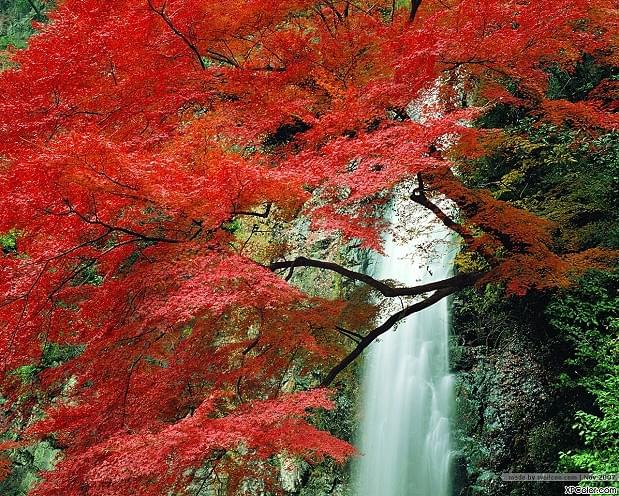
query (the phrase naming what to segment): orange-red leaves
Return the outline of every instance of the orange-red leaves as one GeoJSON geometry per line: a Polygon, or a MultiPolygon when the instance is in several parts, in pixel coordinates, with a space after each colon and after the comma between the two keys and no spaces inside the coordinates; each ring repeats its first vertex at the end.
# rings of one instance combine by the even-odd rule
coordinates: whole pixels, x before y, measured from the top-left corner
{"type": "Polygon", "coordinates": [[[7,478],[10,473],[12,468],[12,464],[10,460],[2,456],[1,458],[0,456],[0,482],[1,482],[7,478]]]}

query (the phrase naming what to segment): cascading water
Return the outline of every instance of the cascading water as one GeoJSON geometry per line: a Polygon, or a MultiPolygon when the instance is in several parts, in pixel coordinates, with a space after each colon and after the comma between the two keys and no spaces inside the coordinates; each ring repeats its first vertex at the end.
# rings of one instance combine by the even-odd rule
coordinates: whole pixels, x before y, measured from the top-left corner
{"type": "MultiPolygon", "coordinates": [[[[450,413],[453,394],[453,383],[448,364],[449,312],[448,301],[444,299],[400,323],[396,331],[390,331],[373,344],[367,357],[362,391],[363,404],[359,450],[362,456],[357,465],[356,483],[356,496],[448,496],[451,487],[450,472],[450,413]]],[[[382,280],[393,280],[408,286],[449,277],[455,252],[453,239],[446,227],[432,221],[432,214],[414,204],[413,214],[401,215],[393,208],[389,215],[393,226],[404,224],[407,231],[412,228],[416,233],[406,243],[398,243],[392,235],[386,240],[385,256],[378,259],[373,276],[382,280]]]]}

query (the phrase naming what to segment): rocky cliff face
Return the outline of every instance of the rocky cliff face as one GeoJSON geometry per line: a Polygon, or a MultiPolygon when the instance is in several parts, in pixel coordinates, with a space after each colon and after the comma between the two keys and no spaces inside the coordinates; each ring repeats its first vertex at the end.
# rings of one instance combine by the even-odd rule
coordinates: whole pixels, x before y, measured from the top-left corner
{"type": "Polygon", "coordinates": [[[501,481],[501,474],[512,472],[556,472],[559,460],[559,452],[574,443],[574,435],[567,416],[569,399],[559,384],[564,349],[548,333],[544,319],[542,302],[504,301],[498,289],[486,288],[485,292],[470,290],[458,296],[454,303],[454,324],[452,350],[452,366],[457,375],[456,388],[456,415],[453,435],[456,449],[454,496],[530,496],[563,494],[563,485],[559,483],[518,483],[501,481]]]}

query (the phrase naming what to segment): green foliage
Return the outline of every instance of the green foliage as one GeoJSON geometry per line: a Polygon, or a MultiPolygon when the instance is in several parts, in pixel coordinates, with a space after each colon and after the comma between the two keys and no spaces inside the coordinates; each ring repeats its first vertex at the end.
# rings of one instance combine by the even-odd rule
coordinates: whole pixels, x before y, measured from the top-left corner
{"type": "Polygon", "coordinates": [[[512,105],[504,104],[498,104],[493,106],[490,110],[478,118],[474,123],[476,127],[484,129],[493,128],[504,128],[521,124],[526,117],[526,111],[523,109],[512,105]]]}
{"type": "Polygon", "coordinates": [[[299,491],[299,496],[321,496],[329,494],[343,496],[352,494],[347,487],[349,480],[347,475],[343,473],[342,469],[332,460],[328,460],[315,467],[299,491]]]}
{"type": "Polygon", "coordinates": [[[583,99],[604,79],[608,79],[616,77],[619,73],[619,68],[610,66],[601,65],[596,62],[594,57],[590,55],[585,55],[581,61],[577,64],[573,70],[569,72],[559,67],[553,67],[549,70],[550,74],[549,84],[547,94],[550,99],[566,99],[575,102],[583,99]]]}
{"type": "Polygon", "coordinates": [[[39,370],[39,368],[35,365],[25,365],[17,368],[12,371],[11,374],[18,377],[21,381],[21,382],[25,384],[29,384],[33,382],[35,377],[39,370]]]}
{"type": "Polygon", "coordinates": [[[27,40],[35,31],[32,25],[33,21],[41,22],[46,20],[45,12],[53,6],[53,2],[43,2],[40,0],[0,0],[0,50],[3,50],[10,46],[18,48],[25,48],[27,40]]]}
{"type": "Polygon", "coordinates": [[[3,496],[24,496],[28,494],[30,490],[39,480],[37,472],[52,469],[59,456],[60,451],[49,442],[43,441],[28,447],[16,450],[12,456],[13,464],[13,469],[10,475],[5,479],[0,482],[0,494],[3,496]]]}
{"type": "MultiPolygon", "coordinates": [[[[25,365],[14,369],[10,374],[18,379],[26,388],[24,393],[19,400],[26,403],[31,402],[35,404],[29,418],[15,417],[11,428],[3,432],[0,441],[11,440],[18,440],[18,434],[26,423],[42,417],[43,413],[37,406],[44,394],[37,386],[38,377],[39,373],[46,369],[56,367],[79,355],[84,350],[83,346],[66,345],[55,343],[47,343],[43,348],[41,358],[38,363],[25,365]]],[[[12,464],[12,471],[5,479],[0,481],[0,496],[25,496],[39,480],[39,471],[52,470],[60,452],[50,439],[10,451],[10,457],[12,464]]],[[[0,396],[0,404],[4,403],[0,396]]]]}
{"type": "Polygon", "coordinates": [[[227,222],[221,227],[225,230],[233,234],[234,234],[242,230],[242,223],[236,218],[229,222],[227,222]]]}
{"type": "MultiPolygon", "coordinates": [[[[537,311],[529,305],[529,301],[506,297],[503,286],[489,284],[480,289],[474,288],[463,289],[455,299],[452,310],[454,319],[457,325],[458,335],[468,346],[491,346],[500,345],[505,339],[509,340],[510,336],[524,334],[526,333],[527,323],[523,316],[533,317],[537,311]]],[[[459,367],[468,368],[466,363],[455,364],[459,367]]],[[[459,357],[453,356],[456,362],[459,357]]]]}
{"type": "Polygon", "coordinates": [[[17,252],[17,240],[19,236],[19,232],[16,230],[12,230],[5,233],[0,233],[0,247],[3,253],[13,253],[17,252]]]}
{"type": "Polygon", "coordinates": [[[479,160],[468,179],[473,185],[489,188],[496,197],[510,202],[556,222],[558,228],[556,239],[559,248],[568,251],[577,250],[596,246],[619,247],[619,138],[616,133],[608,133],[592,138],[574,130],[548,125],[534,127],[532,122],[524,122],[520,126],[508,129],[500,147],[489,157],[479,160]]]}
{"type": "MultiPolygon", "coordinates": [[[[556,241],[558,248],[565,251],[575,251],[597,246],[619,248],[619,137],[616,132],[592,133],[567,126],[561,127],[539,121],[537,117],[528,115],[525,107],[501,104],[493,107],[476,121],[477,127],[501,129],[503,134],[500,144],[493,147],[492,154],[466,165],[466,180],[473,186],[487,188],[497,197],[557,223],[556,241]]],[[[619,68],[599,64],[592,56],[585,56],[571,71],[551,66],[547,95],[550,99],[564,99],[575,102],[588,98],[606,80],[619,79],[619,68]]],[[[517,96],[517,88],[507,88],[517,96]]]]}
{"type": "MultiPolygon", "coordinates": [[[[456,366],[463,371],[467,387],[474,393],[458,406],[459,413],[470,417],[460,438],[474,440],[464,448],[467,459],[480,471],[489,466],[498,473],[503,467],[499,459],[496,439],[523,427],[510,423],[500,428],[491,439],[483,439],[489,427],[483,423],[482,398],[490,398],[486,392],[493,379],[493,371],[483,364],[498,357],[496,363],[512,352],[523,333],[528,334],[528,348],[543,365],[548,381],[544,391],[549,394],[546,412],[509,444],[509,465],[528,468],[520,471],[541,471],[540,467],[576,472],[619,472],[619,275],[612,272],[590,271],[569,290],[504,302],[495,294],[500,288],[464,292],[455,300],[454,317],[458,338],[465,346],[454,346],[456,366]],[[484,462],[483,452],[491,450],[490,464],[484,462]],[[526,443],[516,442],[524,434],[526,443]],[[487,368],[490,375],[480,377],[487,368]]],[[[548,219],[554,223],[553,242],[555,251],[567,253],[595,247],[619,249],[619,137],[616,132],[583,130],[541,122],[537,116],[527,115],[527,108],[509,105],[497,105],[476,121],[478,127],[501,130],[493,137],[492,154],[463,165],[463,175],[470,186],[486,188],[496,197],[548,219]]],[[[551,66],[547,98],[577,102],[588,97],[605,80],[617,80],[617,69],[600,65],[587,55],[570,71],[551,66]]],[[[491,494],[533,494],[531,485],[519,492],[515,484],[491,494]]],[[[480,477],[468,475],[468,488],[473,491],[475,485],[487,487],[480,477]]],[[[503,390],[502,408],[507,411],[511,409],[503,390]]],[[[470,260],[458,261],[464,268],[472,264],[470,260]]],[[[516,87],[507,89],[518,97],[516,87]]]]}
{"type": "Polygon", "coordinates": [[[44,348],[41,360],[41,368],[48,368],[55,367],[76,357],[83,352],[85,346],[66,345],[55,343],[47,343],[44,348]]]}
{"type": "Polygon", "coordinates": [[[75,275],[70,283],[75,286],[88,285],[93,285],[97,286],[103,283],[104,277],[97,272],[97,265],[94,260],[88,260],[83,262],[80,266],[76,268],[75,275]]]}
{"type": "Polygon", "coordinates": [[[574,347],[575,353],[569,364],[577,368],[591,371],[589,375],[579,378],[579,383],[591,389],[597,387],[602,379],[598,376],[611,372],[609,360],[616,358],[619,317],[619,299],[616,294],[619,289],[619,274],[591,271],[582,278],[576,288],[558,295],[552,299],[547,309],[550,325],[563,335],[574,347]]]}
{"type": "Polygon", "coordinates": [[[18,377],[23,384],[30,384],[34,382],[38,373],[45,369],[56,367],[76,357],[83,352],[85,346],[66,345],[55,343],[47,343],[44,347],[40,361],[36,364],[30,364],[21,366],[11,371],[11,375],[18,377]]]}
{"type": "MultiPolygon", "coordinates": [[[[336,407],[332,410],[316,410],[312,418],[312,424],[320,429],[328,431],[340,438],[352,443],[355,437],[358,419],[355,413],[358,409],[360,370],[358,365],[351,367],[346,380],[341,381],[335,392],[333,399],[336,407]]],[[[304,473],[299,490],[299,496],[322,496],[328,494],[347,496],[351,495],[350,461],[344,467],[331,459],[327,459],[304,473]]],[[[316,377],[311,374],[305,378],[297,378],[297,387],[302,389],[315,384],[316,377]]]]}
{"type": "Polygon", "coordinates": [[[592,272],[584,277],[577,288],[554,298],[547,309],[551,325],[571,342],[575,350],[574,357],[567,362],[572,368],[571,381],[584,389],[594,397],[595,405],[588,411],[580,410],[576,412],[573,427],[584,441],[584,449],[561,453],[561,466],[568,470],[607,473],[619,473],[619,297],[619,274],[592,272]]]}
{"type": "Polygon", "coordinates": [[[535,466],[540,467],[549,460],[553,460],[556,455],[556,447],[557,441],[561,439],[563,432],[563,426],[556,420],[554,419],[537,426],[532,429],[527,437],[527,451],[531,460],[535,466]]]}
{"type": "MultiPolygon", "coordinates": [[[[336,394],[333,400],[336,407],[332,410],[318,410],[314,416],[313,425],[323,430],[327,430],[339,438],[353,443],[356,426],[356,420],[355,415],[352,415],[357,409],[356,403],[358,395],[358,382],[359,378],[354,375],[354,380],[342,382],[340,387],[336,390],[336,394]]],[[[358,368],[354,372],[359,373],[358,368]]]]}

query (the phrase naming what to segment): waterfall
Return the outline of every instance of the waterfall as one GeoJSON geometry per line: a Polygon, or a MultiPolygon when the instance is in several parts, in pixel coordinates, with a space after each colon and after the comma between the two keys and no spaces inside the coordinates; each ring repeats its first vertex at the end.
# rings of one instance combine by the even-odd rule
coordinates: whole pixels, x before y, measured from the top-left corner
{"type": "MultiPolygon", "coordinates": [[[[446,299],[402,321],[395,331],[389,331],[371,346],[366,361],[362,390],[363,397],[361,431],[357,446],[362,456],[356,466],[356,496],[448,496],[451,490],[450,469],[450,414],[453,392],[453,381],[448,367],[449,304],[446,299]]],[[[449,277],[455,252],[454,241],[446,227],[433,221],[432,214],[414,205],[405,217],[392,207],[389,217],[393,226],[404,225],[405,231],[414,230],[414,234],[403,243],[396,242],[397,235],[388,235],[385,246],[385,256],[378,258],[373,276],[382,280],[392,280],[408,285],[434,281],[449,277]]]]}

